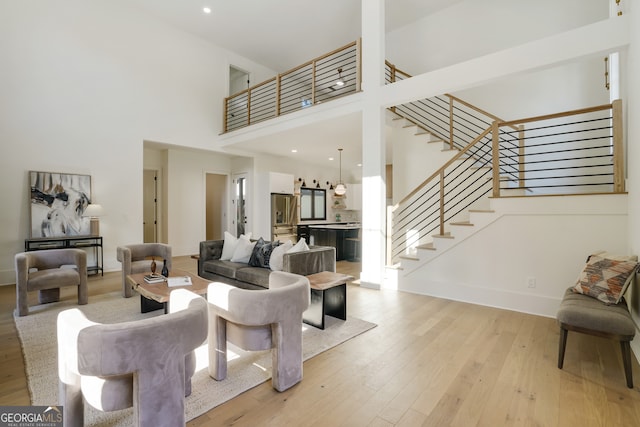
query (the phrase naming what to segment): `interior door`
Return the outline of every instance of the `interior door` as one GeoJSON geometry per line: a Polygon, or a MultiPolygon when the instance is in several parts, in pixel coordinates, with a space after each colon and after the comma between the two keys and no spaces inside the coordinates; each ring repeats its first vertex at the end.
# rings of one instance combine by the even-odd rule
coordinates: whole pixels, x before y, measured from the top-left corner
{"type": "Polygon", "coordinates": [[[148,243],[157,243],[157,238],[157,178],[158,172],[155,170],[149,170],[145,169],[143,172],[143,242],[148,243]]]}
{"type": "Polygon", "coordinates": [[[225,201],[227,198],[227,175],[211,173],[206,173],[206,210],[205,214],[206,222],[206,240],[218,240],[223,239],[223,234],[226,229],[226,205],[225,201]]]}

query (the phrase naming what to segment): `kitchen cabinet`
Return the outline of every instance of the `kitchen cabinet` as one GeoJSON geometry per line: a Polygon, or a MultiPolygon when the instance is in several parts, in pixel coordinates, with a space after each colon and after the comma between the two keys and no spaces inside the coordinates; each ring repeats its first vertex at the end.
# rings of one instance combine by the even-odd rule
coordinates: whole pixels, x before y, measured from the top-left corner
{"type": "Polygon", "coordinates": [[[362,184],[348,184],[347,189],[347,194],[346,192],[347,197],[345,199],[346,205],[345,210],[362,210],[362,184]]]}
{"type": "Polygon", "coordinates": [[[294,194],[294,176],[290,174],[279,173],[275,172],[269,172],[269,183],[270,193],[287,194],[294,194]]]}

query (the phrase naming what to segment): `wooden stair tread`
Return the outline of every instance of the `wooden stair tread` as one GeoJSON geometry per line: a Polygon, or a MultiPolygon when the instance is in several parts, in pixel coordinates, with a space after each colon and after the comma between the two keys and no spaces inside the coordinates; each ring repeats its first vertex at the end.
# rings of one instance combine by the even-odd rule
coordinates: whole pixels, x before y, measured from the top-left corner
{"type": "Polygon", "coordinates": [[[429,250],[436,250],[435,245],[434,247],[433,243],[426,243],[428,244],[418,245],[417,247],[418,249],[429,250]]]}
{"type": "Polygon", "coordinates": [[[467,212],[480,213],[493,213],[496,211],[490,210],[472,209],[471,209],[467,212]]]}
{"type": "Polygon", "coordinates": [[[459,222],[453,222],[449,223],[449,225],[454,226],[473,226],[475,225],[468,221],[463,221],[459,222]]]}
{"type": "Polygon", "coordinates": [[[453,237],[450,232],[447,232],[443,234],[435,234],[431,236],[434,238],[439,238],[454,239],[454,235],[453,237]]]}
{"type": "Polygon", "coordinates": [[[410,260],[415,261],[419,261],[419,258],[415,256],[405,255],[400,255],[399,258],[402,259],[410,260]]]}

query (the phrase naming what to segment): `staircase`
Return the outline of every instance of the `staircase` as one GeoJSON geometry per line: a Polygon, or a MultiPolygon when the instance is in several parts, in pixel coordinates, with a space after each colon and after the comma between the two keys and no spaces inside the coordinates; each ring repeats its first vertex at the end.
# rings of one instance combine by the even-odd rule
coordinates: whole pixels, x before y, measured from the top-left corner
{"type": "MultiPolygon", "coordinates": [[[[621,108],[618,100],[612,104],[509,122],[505,122],[450,95],[444,95],[450,99],[449,116],[443,115],[443,97],[438,97],[430,107],[430,100],[417,101],[420,106],[401,106],[391,109],[394,146],[409,145],[414,168],[400,168],[405,174],[415,176],[415,164],[419,162],[420,175],[429,177],[419,185],[404,178],[405,188],[416,187],[392,209],[392,229],[388,230],[388,268],[397,269],[403,277],[418,270],[500,219],[504,214],[492,207],[496,199],[579,194],[617,194],[625,192],[622,175],[621,108]],[[434,111],[443,116],[436,130],[431,129],[434,111]],[[455,112],[454,101],[465,108],[465,119],[455,112]],[[448,138],[444,136],[442,122],[450,121],[448,138]],[[483,124],[489,124],[480,133],[483,124]]],[[[394,149],[394,170],[398,158],[394,149]]]]}

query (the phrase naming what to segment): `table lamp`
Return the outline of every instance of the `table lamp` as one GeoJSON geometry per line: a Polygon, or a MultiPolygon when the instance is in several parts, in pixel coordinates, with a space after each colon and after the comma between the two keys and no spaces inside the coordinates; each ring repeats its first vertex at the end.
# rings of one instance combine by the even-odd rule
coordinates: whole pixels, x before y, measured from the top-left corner
{"type": "Polygon", "coordinates": [[[89,204],[84,211],[82,217],[90,217],[90,235],[95,236],[99,236],[99,216],[103,216],[103,209],[101,205],[97,204],[89,204]]]}

